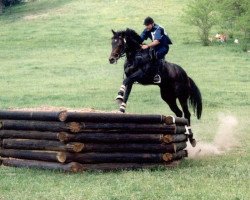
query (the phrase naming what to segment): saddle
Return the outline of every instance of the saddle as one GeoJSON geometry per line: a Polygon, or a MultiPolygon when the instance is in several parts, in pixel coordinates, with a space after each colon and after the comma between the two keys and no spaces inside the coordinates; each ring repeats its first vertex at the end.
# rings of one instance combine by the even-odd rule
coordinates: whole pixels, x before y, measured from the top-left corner
{"type": "Polygon", "coordinates": [[[160,72],[164,61],[164,59],[157,59],[155,54],[155,50],[154,49],[150,49],[147,53],[145,52],[137,52],[133,61],[130,61],[126,60],[124,67],[125,74],[127,75],[131,74],[136,71],[140,68],[147,74],[151,74],[149,75],[155,74],[160,72]]]}

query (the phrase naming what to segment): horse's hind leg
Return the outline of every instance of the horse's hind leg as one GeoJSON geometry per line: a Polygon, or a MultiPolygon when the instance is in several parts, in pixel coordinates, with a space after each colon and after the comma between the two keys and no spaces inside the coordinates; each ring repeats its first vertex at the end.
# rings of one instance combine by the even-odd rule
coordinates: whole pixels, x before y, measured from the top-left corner
{"type": "Polygon", "coordinates": [[[182,97],[180,98],[178,98],[180,102],[182,109],[184,113],[184,117],[187,119],[188,119],[189,125],[188,129],[189,135],[189,140],[192,146],[195,147],[196,145],[196,141],[193,137],[193,133],[190,126],[191,126],[191,118],[190,120],[191,115],[188,108],[188,98],[182,97]]]}
{"type": "Polygon", "coordinates": [[[184,113],[184,116],[187,120],[188,118],[189,126],[191,123],[191,118],[190,120],[191,115],[188,108],[188,98],[182,97],[180,98],[178,98],[181,105],[182,109],[184,113]]]}
{"type": "Polygon", "coordinates": [[[161,96],[164,101],[169,105],[170,109],[174,112],[177,117],[182,117],[183,113],[182,112],[179,108],[176,103],[176,98],[170,95],[168,95],[168,91],[164,89],[161,88],[161,96]]]}

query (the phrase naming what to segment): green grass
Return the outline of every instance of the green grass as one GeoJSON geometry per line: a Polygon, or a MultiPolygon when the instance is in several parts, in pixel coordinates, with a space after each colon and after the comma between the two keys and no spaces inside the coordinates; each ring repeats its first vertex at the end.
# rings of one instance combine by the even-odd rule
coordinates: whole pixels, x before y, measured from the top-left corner
{"type": "MultiPolygon", "coordinates": [[[[117,65],[109,65],[108,58],[111,48],[110,43],[111,29],[120,30],[129,27],[139,32],[143,29],[142,22],[144,18],[149,15],[166,28],[174,43],[167,59],[182,66],[195,81],[201,90],[204,101],[204,110],[201,122],[193,118],[193,128],[196,136],[204,141],[212,141],[218,127],[218,113],[224,113],[236,116],[239,122],[236,132],[241,145],[224,155],[207,157],[197,160],[190,159],[186,160],[177,168],[170,170],[149,170],[106,173],[89,172],[80,174],[66,174],[58,172],[0,167],[0,199],[97,199],[249,199],[249,166],[250,100],[249,53],[242,52],[241,47],[233,44],[214,44],[208,47],[203,47],[198,43],[195,28],[182,23],[180,18],[181,12],[187,1],[181,0],[144,1],[104,0],[83,1],[79,0],[40,0],[12,7],[11,14],[8,9],[4,15],[0,16],[0,109],[16,107],[33,107],[46,105],[76,108],[90,107],[105,110],[114,110],[118,108],[114,102],[114,98],[122,80],[122,72],[123,60],[119,61],[117,65]]],[[[139,85],[135,85],[128,104],[127,112],[172,114],[168,107],[161,99],[159,93],[159,88],[152,86],[144,87],[139,85]]],[[[214,28],[213,34],[217,32],[214,28]]]]}

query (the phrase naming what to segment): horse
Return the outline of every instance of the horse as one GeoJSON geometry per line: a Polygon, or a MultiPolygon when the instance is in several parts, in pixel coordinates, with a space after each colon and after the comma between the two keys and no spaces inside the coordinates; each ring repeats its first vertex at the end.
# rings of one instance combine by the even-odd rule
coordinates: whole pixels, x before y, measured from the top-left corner
{"type": "MultiPolygon", "coordinates": [[[[144,85],[153,85],[154,68],[150,62],[150,57],[148,48],[145,50],[141,49],[142,42],[141,37],[133,30],[128,28],[125,30],[114,32],[116,31],[112,30],[113,35],[111,39],[111,44],[112,48],[109,60],[110,64],[116,63],[121,57],[125,56],[126,60],[124,66],[124,70],[126,77],[124,80],[119,92],[118,99],[122,100],[120,110],[125,111],[126,105],[134,82],[144,85]],[[127,70],[132,67],[128,63],[138,64],[140,66],[135,66],[136,70],[127,70]],[[140,60],[138,63],[138,53],[140,56],[140,60]]],[[[200,90],[195,83],[187,74],[181,66],[164,60],[159,68],[159,72],[161,76],[161,83],[157,84],[160,88],[161,98],[166,102],[177,117],[183,117],[183,112],[185,118],[188,119],[188,127],[189,139],[192,146],[197,145],[190,127],[191,125],[191,115],[188,106],[191,105],[198,119],[201,119],[202,109],[202,98],[200,90]],[[179,100],[182,110],[177,105],[176,99],[179,100]]]]}

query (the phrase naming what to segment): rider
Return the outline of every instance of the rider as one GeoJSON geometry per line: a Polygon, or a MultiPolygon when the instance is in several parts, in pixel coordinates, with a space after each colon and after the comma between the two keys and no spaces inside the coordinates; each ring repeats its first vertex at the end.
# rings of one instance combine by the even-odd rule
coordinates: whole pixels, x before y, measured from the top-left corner
{"type": "Polygon", "coordinates": [[[166,33],[164,32],[164,28],[154,23],[154,21],[151,17],[147,17],[144,21],[145,28],[141,35],[142,42],[148,39],[149,37],[152,41],[152,42],[148,44],[144,44],[140,47],[143,49],[151,48],[151,56],[153,63],[157,69],[157,73],[154,78],[154,83],[159,83],[161,82],[161,78],[159,74],[159,67],[160,67],[165,56],[168,52],[169,51],[169,47],[172,43],[170,39],[166,33]]]}

